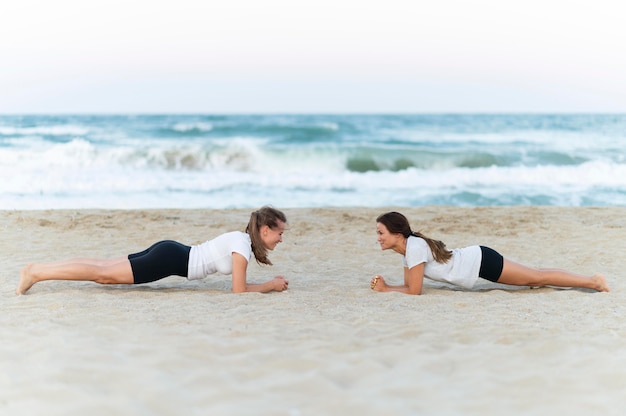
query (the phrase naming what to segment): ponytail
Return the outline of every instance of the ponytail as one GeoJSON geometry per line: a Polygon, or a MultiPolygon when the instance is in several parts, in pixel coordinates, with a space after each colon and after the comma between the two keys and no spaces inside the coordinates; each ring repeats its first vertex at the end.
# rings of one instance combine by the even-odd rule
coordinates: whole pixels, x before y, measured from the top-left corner
{"type": "Polygon", "coordinates": [[[446,245],[442,241],[429,238],[425,236],[419,232],[413,232],[412,230],[411,235],[421,238],[426,241],[433,254],[434,259],[439,263],[447,263],[452,256],[452,252],[446,248],[446,245]]]}

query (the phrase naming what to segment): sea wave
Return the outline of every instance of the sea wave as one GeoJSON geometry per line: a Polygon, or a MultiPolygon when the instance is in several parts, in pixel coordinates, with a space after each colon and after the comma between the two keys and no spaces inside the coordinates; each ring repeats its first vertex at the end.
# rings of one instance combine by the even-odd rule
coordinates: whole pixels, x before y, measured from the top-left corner
{"type": "Polygon", "coordinates": [[[121,140],[115,145],[104,145],[81,138],[76,138],[66,141],[47,141],[35,137],[26,139],[5,139],[5,146],[0,146],[0,159],[2,163],[22,169],[26,166],[52,167],[65,166],[116,166],[134,168],[205,171],[277,172],[294,173],[300,172],[315,173],[325,170],[336,172],[400,171],[412,168],[425,170],[444,171],[457,168],[477,169],[495,166],[500,167],[578,166],[593,160],[605,160],[616,164],[625,163],[624,153],[619,152],[593,157],[585,152],[546,150],[496,148],[492,151],[473,149],[432,148],[428,150],[386,145],[345,145],[330,143],[291,146],[256,137],[239,137],[210,140],[121,140]]]}
{"type": "Polygon", "coordinates": [[[553,205],[608,205],[626,202],[626,165],[594,161],[575,166],[511,167],[456,168],[446,171],[425,170],[412,167],[401,171],[337,172],[321,170],[314,174],[304,171],[287,173],[283,172],[217,171],[209,173],[180,170],[174,171],[151,171],[138,168],[85,165],[81,167],[59,166],[54,169],[31,169],[18,175],[4,165],[0,167],[2,176],[13,174],[12,180],[0,183],[0,203],[5,209],[17,206],[35,208],[40,201],[47,201],[48,207],[60,207],[80,200],[82,204],[109,208],[162,206],[215,207],[252,206],[269,202],[282,207],[302,206],[381,205],[421,205],[432,204],[475,205],[509,205],[530,204],[553,205]],[[92,199],[88,202],[83,201],[87,194],[92,199]]]}
{"type": "Polygon", "coordinates": [[[27,127],[0,126],[0,136],[9,136],[13,137],[24,136],[83,136],[89,134],[89,128],[79,125],[64,124],[60,125],[38,126],[27,127]]]}
{"type": "Polygon", "coordinates": [[[176,206],[245,207],[271,203],[282,206],[451,204],[456,205],[546,204],[565,205],[626,205],[626,117],[538,116],[449,116],[445,115],[393,116],[292,115],[242,116],[171,115],[121,116],[36,116],[0,117],[0,175],[9,180],[0,181],[0,208],[67,207],[153,207],[176,206]]]}
{"type": "Polygon", "coordinates": [[[191,134],[207,132],[211,131],[213,128],[213,124],[206,122],[197,122],[193,123],[176,123],[173,127],[172,125],[172,130],[182,133],[191,134]]]}

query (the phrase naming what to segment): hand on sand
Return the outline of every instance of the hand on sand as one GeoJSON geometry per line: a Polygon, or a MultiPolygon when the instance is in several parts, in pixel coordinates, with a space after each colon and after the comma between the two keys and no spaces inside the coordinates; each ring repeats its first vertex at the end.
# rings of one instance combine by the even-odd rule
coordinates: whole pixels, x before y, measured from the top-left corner
{"type": "Polygon", "coordinates": [[[603,292],[609,292],[610,290],[607,283],[606,278],[601,274],[596,274],[592,276],[592,280],[594,281],[596,285],[595,289],[598,291],[603,292]]]}
{"type": "Polygon", "coordinates": [[[383,277],[379,275],[375,275],[371,280],[371,282],[370,286],[372,290],[378,291],[382,291],[386,284],[383,277]]]}
{"type": "Polygon", "coordinates": [[[287,280],[282,276],[276,276],[273,280],[274,286],[274,290],[277,291],[281,292],[288,289],[288,280],[287,280]]]}

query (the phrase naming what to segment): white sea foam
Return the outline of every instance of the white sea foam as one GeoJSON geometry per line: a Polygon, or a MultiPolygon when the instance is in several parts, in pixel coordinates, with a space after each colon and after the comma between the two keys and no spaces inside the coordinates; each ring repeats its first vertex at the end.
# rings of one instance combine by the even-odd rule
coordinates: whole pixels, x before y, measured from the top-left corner
{"type": "MultiPolygon", "coordinates": [[[[412,168],[398,172],[317,172],[268,173],[217,170],[208,172],[151,170],[124,167],[58,166],[54,169],[33,169],[2,183],[0,191],[2,206],[7,208],[21,200],[23,208],[33,208],[34,200],[43,199],[52,207],[59,207],[77,198],[81,201],[84,195],[90,195],[90,206],[103,207],[149,207],[158,196],[172,195],[156,205],[203,207],[251,206],[268,197],[274,204],[282,206],[327,206],[353,204],[373,206],[394,204],[403,205],[416,205],[419,201],[431,203],[446,202],[450,195],[477,194],[494,204],[517,201],[511,195],[523,195],[529,201],[535,199],[576,205],[582,203],[595,190],[612,189],[613,197],[622,201],[626,194],[626,166],[594,162],[578,166],[530,168],[522,167],[467,169],[460,168],[443,173],[412,168]],[[517,191],[511,193],[513,185],[517,191]]],[[[3,176],[10,174],[12,170],[0,169],[3,176]]],[[[596,204],[602,204],[601,200],[592,200],[596,204]]]]}
{"type": "Polygon", "coordinates": [[[195,123],[178,123],[173,126],[173,130],[181,132],[188,132],[195,131],[204,132],[208,132],[212,130],[213,126],[211,123],[203,122],[197,122],[195,123]]]}
{"type": "MultiPolygon", "coordinates": [[[[386,116],[357,117],[269,116],[221,117],[211,118],[175,116],[125,117],[73,117],[54,123],[34,116],[26,122],[0,120],[0,209],[95,207],[115,208],[184,207],[247,207],[270,203],[278,206],[413,205],[435,204],[478,205],[554,204],[559,205],[617,205],[626,203],[626,138],[620,129],[612,125],[582,131],[518,128],[493,132],[431,123],[427,126],[411,125],[411,117],[403,118],[399,127],[386,116]],[[185,134],[171,136],[172,129],[185,134]]],[[[511,121],[523,127],[523,116],[519,116],[511,121]]]]}
{"type": "Polygon", "coordinates": [[[69,125],[52,125],[46,126],[24,127],[4,126],[0,125],[0,136],[69,136],[83,136],[89,133],[89,129],[82,126],[67,124],[69,125]]]}

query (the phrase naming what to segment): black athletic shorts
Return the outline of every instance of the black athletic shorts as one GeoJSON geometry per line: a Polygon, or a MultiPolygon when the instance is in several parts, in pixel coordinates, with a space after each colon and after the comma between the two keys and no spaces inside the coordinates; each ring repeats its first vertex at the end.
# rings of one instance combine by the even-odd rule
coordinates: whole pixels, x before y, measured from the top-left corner
{"type": "Polygon", "coordinates": [[[504,257],[494,250],[488,247],[480,246],[482,254],[482,258],[479,273],[479,277],[489,280],[493,282],[497,282],[502,274],[504,257]]]}
{"type": "Polygon", "coordinates": [[[130,254],[128,258],[131,264],[132,271],[135,284],[147,283],[161,279],[173,275],[187,277],[188,273],[188,269],[189,255],[191,247],[171,240],[165,240],[156,243],[147,249],[138,253],[130,254]]]}

